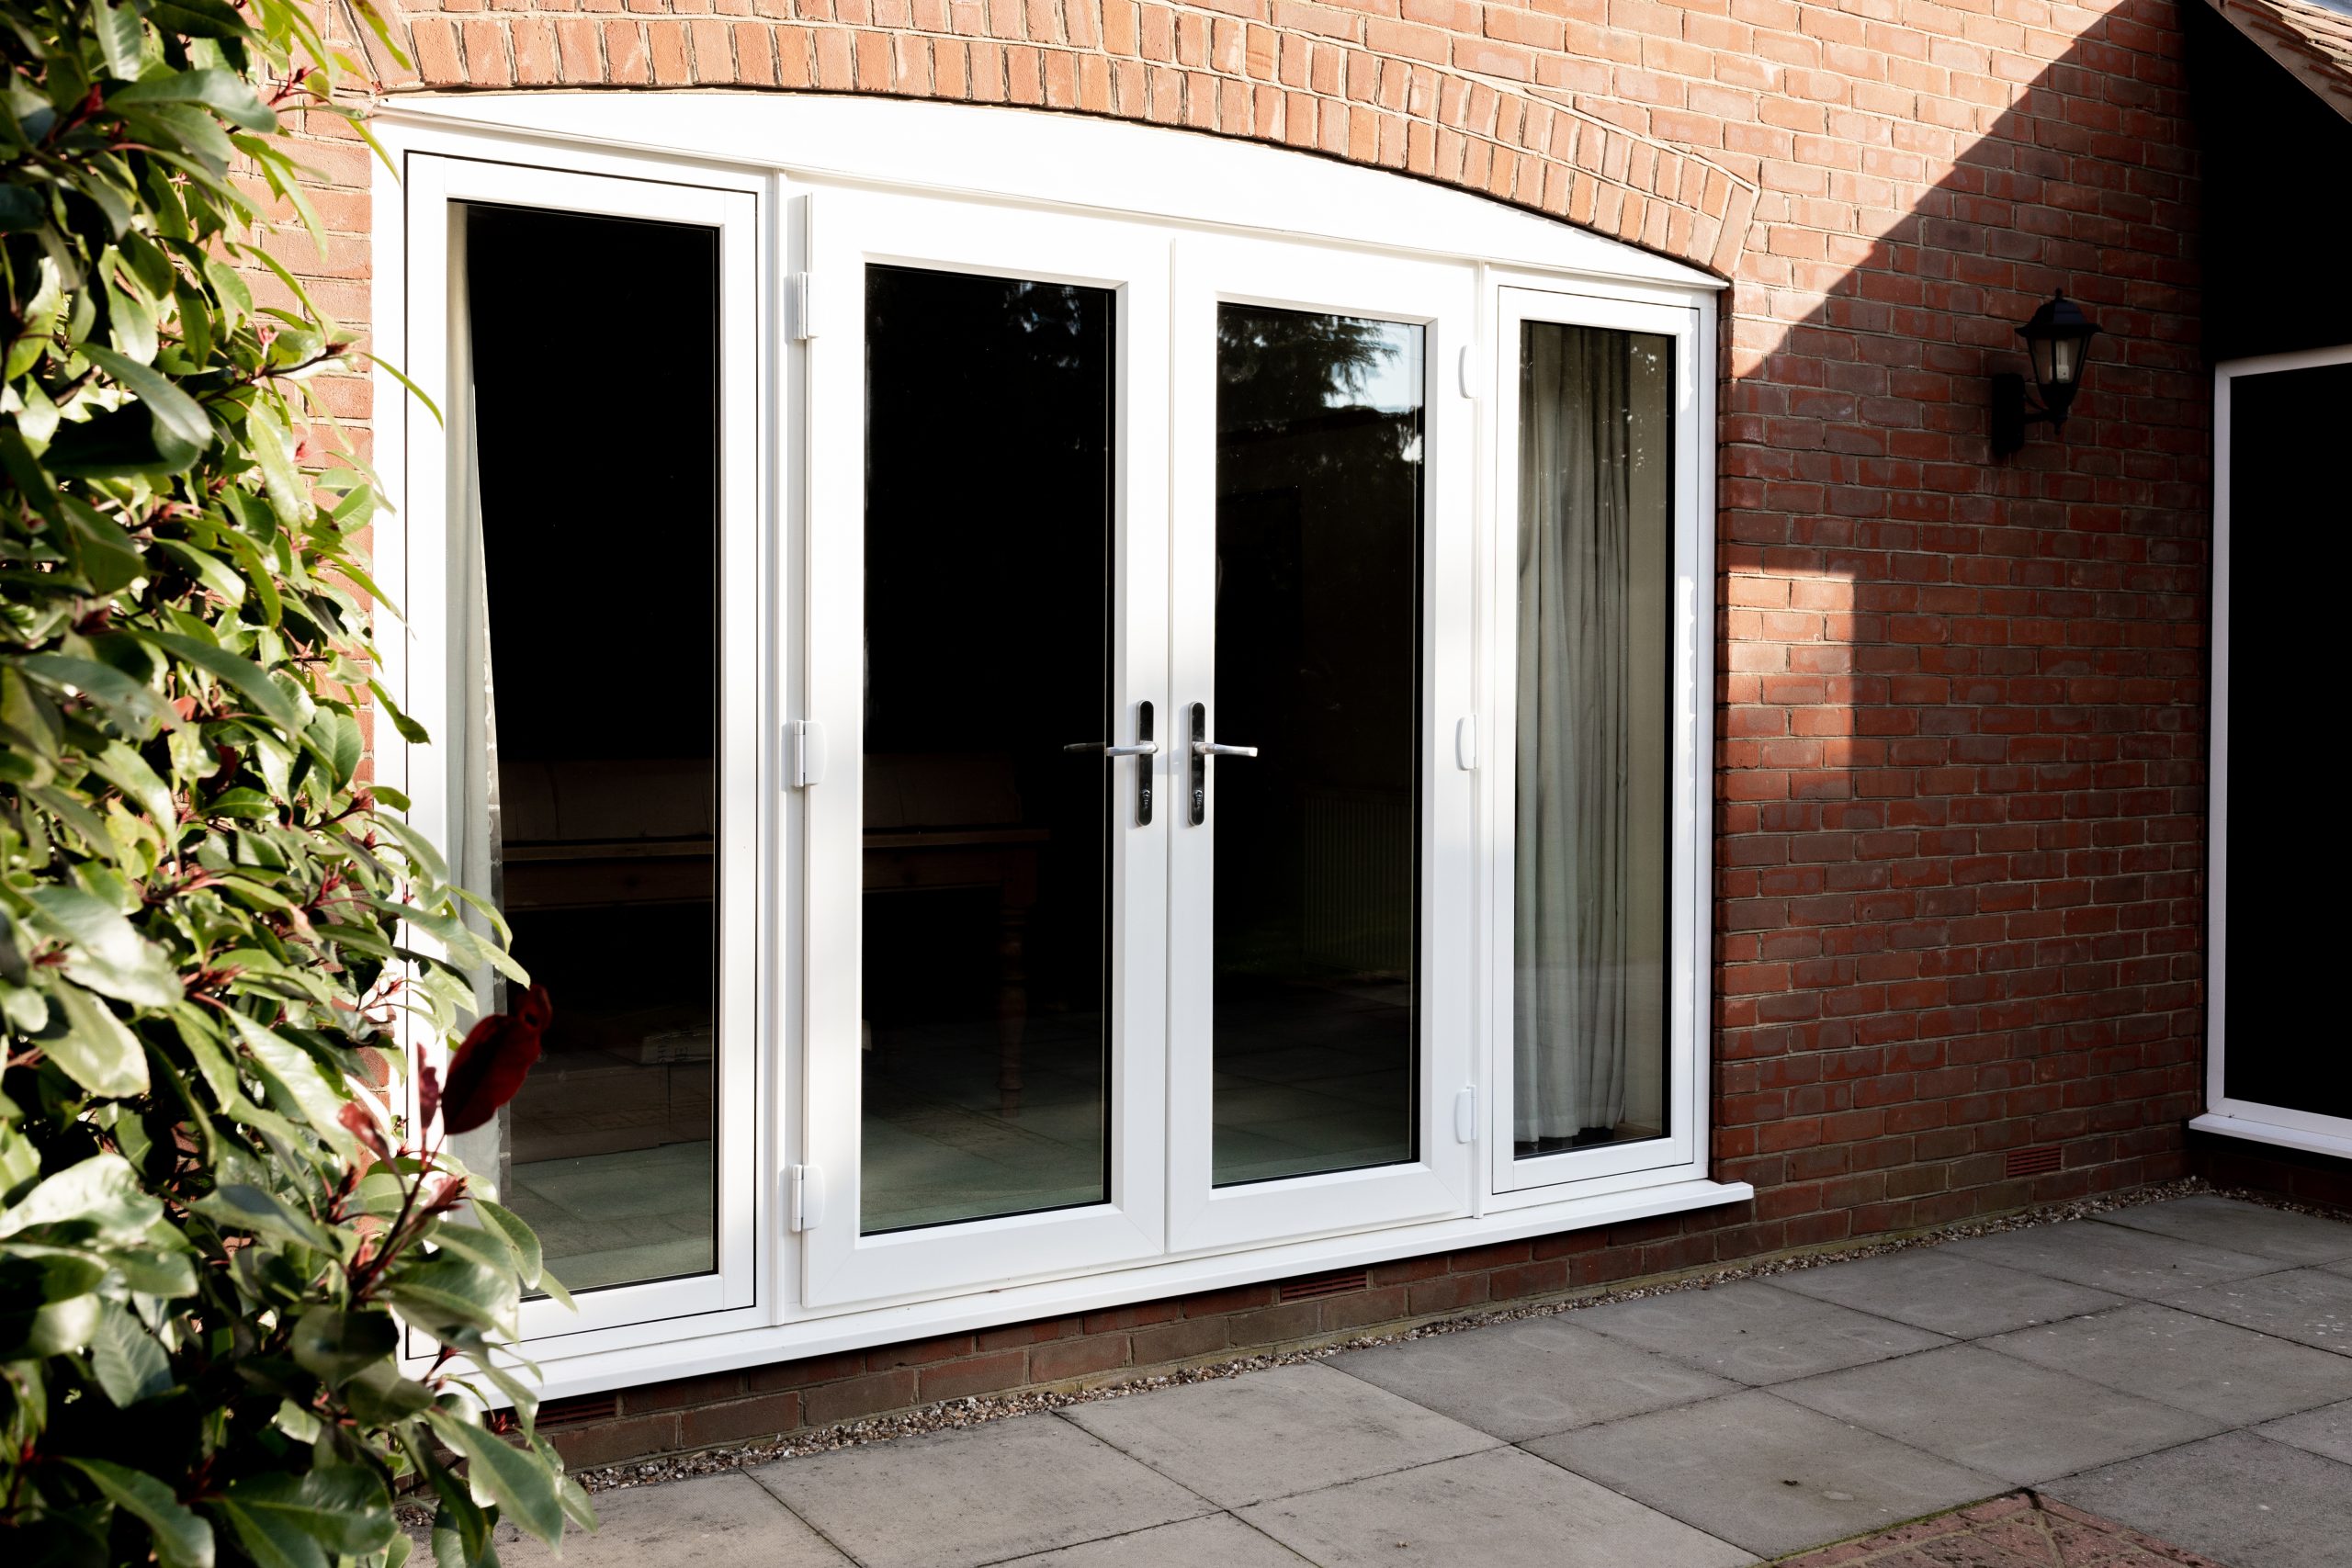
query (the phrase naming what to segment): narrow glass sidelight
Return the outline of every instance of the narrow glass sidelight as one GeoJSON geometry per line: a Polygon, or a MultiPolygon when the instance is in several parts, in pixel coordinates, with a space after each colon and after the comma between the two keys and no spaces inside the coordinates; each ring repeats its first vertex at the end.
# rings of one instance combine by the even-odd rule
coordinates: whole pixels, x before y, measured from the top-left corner
{"type": "Polygon", "coordinates": [[[1133,761],[1140,716],[1112,705],[1114,291],[1008,277],[876,265],[866,267],[861,1226],[865,1235],[1107,1201],[1112,827],[1148,816],[1148,760],[1133,761]],[[1146,769],[1142,786],[1120,770],[1146,769]]]}
{"type": "Polygon", "coordinates": [[[1229,303],[1217,309],[1216,711],[1193,716],[1191,739],[1211,749],[1188,760],[1206,783],[1192,811],[1214,831],[1214,1183],[1218,1186],[1407,1162],[1415,1150],[1421,651],[1424,328],[1415,324],[1229,303]]]}
{"type": "Polygon", "coordinates": [[[1514,1148],[1520,1157],[1667,1135],[1670,673],[1672,622],[1672,340],[1662,335],[1527,321],[1521,335],[1514,889],[1514,1148]]]}
{"type": "MultiPolygon", "coordinates": [[[[719,303],[717,230],[476,204],[452,208],[450,429],[460,436],[448,511],[453,633],[451,861],[467,886],[495,899],[513,931],[513,954],[549,993],[554,1013],[542,1060],[495,1122],[458,1141],[458,1151],[540,1235],[549,1270],[574,1292],[705,1273],[716,1268],[715,1078],[719,971],[717,790],[719,303]],[[659,353],[631,356],[627,398],[616,398],[613,334],[557,330],[550,324],[610,319],[613,278],[628,278],[662,320],[659,353]],[[594,257],[594,266],[549,267],[551,256],[594,257]]],[[[484,1007],[507,1007],[506,985],[486,975],[478,983],[484,1007]]]]}

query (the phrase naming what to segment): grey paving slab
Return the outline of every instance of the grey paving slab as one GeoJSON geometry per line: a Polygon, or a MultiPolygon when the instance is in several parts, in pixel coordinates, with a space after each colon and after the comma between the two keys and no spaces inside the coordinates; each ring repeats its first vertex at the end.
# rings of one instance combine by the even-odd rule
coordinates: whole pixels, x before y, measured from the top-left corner
{"type": "Polygon", "coordinates": [[[1047,1416],[1028,1416],[985,1425],[774,1462],[744,1472],[867,1568],[966,1568],[1133,1531],[1214,1511],[1198,1496],[1066,1422],[1047,1416]]]}
{"type": "Polygon", "coordinates": [[[1498,1437],[1515,1441],[1733,1392],[1739,1385],[1654,1352],[1582,1327],[1565,1316],[1522,1320],[1346,1353],[1326,1364],[1498,1437]]]}
{"type": "Polygon", "coordinates": [[[1224,1507],[1234,1507],[1495,1447],[1496,1438],[1322,1364],[1306,1363],[1074,1406],[1062,1416],[1096,1437],[1224,1507]]]}
{"type": "Polygon", "coordinates": [[[2260,1435],[2352,1466],[2352,1401],[2346,1401],[2274,1421],[2256,1428],[2260,1435]]]}
{"type": "Polygon", "coordinates": [[[1527,1450],[1759,1555],[1775,1556],[1991,1496],[2006,1490],[2007,1483],[1757,1389],[1532,1441],[1527,1450]]]}
{"type": "Polygon", "coordinates": [[[2150,1399],[2207,1416],[2227,1426],[2244,1426],[2352,1396],[2352,1359],[2154,1303],[2138,1303],[2110,1312],[2000,1336],[1983,1342],[1990,1348],[2150,1399]]]}
{"type": "Polygon", "coordinates": [[[2045,1489],[2059,1499],[2238,1568],[2341,1568],[2352,1555],[2352,1467],[2245,1432],[2234,1432],[2054,1482],[2045,1489]]]}
{"type": "Polygon", "coordinates": [[[1300,1568],[1308,1562],[1229,1514],[1218,1514],[1013,1560],[1001,1568],[1300,1568]]]}
{"type": "Polygon", "coordinates": [[[1964,1256],[1941,1247],[1917,1248],[1773,1275],[1770,1282],[1779,1288],[1894,1320],[1955,1338],[1973,1338],[2120,1305],[2128,1298],[1964,1256]]]}
{"type": "Polygon", "coordinates": [[[1994,1234],[1947,1244],[1947,1251],[2123,1295],[2150,1298],[2277,1269],[2277,1259],[2085,1220],[1994,1234]]]}
{"type": "Polygon", "coordinates": [[[2352,1224],[2209,1195],[2199,1195],[2156,1203],[2133,1206],[2096,1215],[2098,1222],[2299,1265],[2319,1265],[2352,1259],[2352,1224]]]}
{"type": "MultiPolygon", "coordinates": [[[[851,1562],[743,1472],[599,1493],[592,1499],[600,1527],[593,1533],[567,1529],[560,1555],[509,1524],[496,1531],[500,1562],[517,1568],[561,1563],[561,1568],[637,1568],[648,1562],[694,1563],[696,1568],[837,1568],[851,1562]]],[[[427,1562],[430,1549],[418,1551],[412,1561],[427,1562]]]]}
{"type": "Polygon", "coordinates": [[[2212,1434],[2220,1425],[2208,1417],[2141,1398],[1968,1343],[1781,1385],[1774,1392],[1815,1410],[2012,1483],[2033,1483],[2212,1434]]]}
{"type": "Polygon", "coordinates": [[[2296,1269],[2219,1284],[2166,1297],[2172,1305],[2288,1339],[2352,1356],[2352,1278],[2320,1269],[2296,1269]]]}
{"type": "Polygon", "coordinates": [[[1768,1384],[1946,1344],[1943,1337],[1750,1280],[1708,1290],[1687,1290],[1589,1309],[1577,1314],[1580,1325],[1749,1385],[1768,1384]]]}
{"type": "Polygon", "coordinates": [[[1750,1562],[1750,1553],[1516,1448],[1499,1449],[1267,1503],[1242,1511],[1241,1517],[1323,1568],[1729,1568],[1750,1562]]]}

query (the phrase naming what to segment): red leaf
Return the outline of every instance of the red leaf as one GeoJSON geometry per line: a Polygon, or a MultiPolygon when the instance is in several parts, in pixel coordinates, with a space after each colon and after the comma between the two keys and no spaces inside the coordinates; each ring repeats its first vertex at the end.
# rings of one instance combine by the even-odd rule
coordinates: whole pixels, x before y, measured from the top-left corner
{"type": "Polygon", "coordinates": [[[440,1080],[431,1064],[420,1061],[418,1065],[418,1091],[420,1118],[424,1125],[429,1126],[436,1115],[441,1097],[440,1080]]]}
{"type": "Polygon", "coordinates": [[[519,1091],[526,1073],[541,1055],[541,1034],[551,1021],[552,1010],[545,987],[535,985],[526,993],[513,1013],[487,1015],[477,1022],[449,1061],[447,1085],[441,1098],[445,1129],[451,1133],[464,1133],[483,1125],[519,1091]]]}
{"type": "Polygon", "coordinates": [[[390,1151],[374,1118],[360,1105],[354,1101],[345,1101],[338,1113],[338,1120],[379,1161],[388,1161],[391,1158],[390,1151]]]}

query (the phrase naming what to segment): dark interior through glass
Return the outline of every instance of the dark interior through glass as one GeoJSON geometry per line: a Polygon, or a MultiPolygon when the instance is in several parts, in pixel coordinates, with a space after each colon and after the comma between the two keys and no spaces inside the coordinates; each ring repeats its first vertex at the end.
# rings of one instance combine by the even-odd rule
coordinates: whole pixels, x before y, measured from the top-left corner
{"type": "Polygon", "coordinates": [[[1123,768],[1100,755],[1113,733],[1111,690],[1114,301],[1110,289],[876,265],[866,269],[865,649],[861,1224],[867,1234],[1107,1201],[1110,892],[1106,800],[1123,768]]]}
{"type": "Polygon", "coordinates": [[[1260,747],[1260,756],[1214,761],[1208,809],[1215,825],[1214,1179],[1217,1186],[1408,1161],[1415,1156],[1423,332],[1418,325],[1229,303],[1219,307],[1216,460],[1216,705],[1209,724],[1215,740],[1260,747]]]}
{"type": "Polygon", "coordinates": [[[2352,365],[2333,365],[2233,378],[2231,413],[2228,770],[2226,903],[2230,972],[2224,993],[2223,1092],[2232,1099],[2327,1116],[2352,1118],[2352,1053],[2332,1032],[2292,976],[2326,972],[2329,962],[2324,884],[2308,875],[2312,837],[2308,814],[2281,808],[2267,788],[2281,740],[2311,729],[2315,702],[2311,675],[2327,667],[2335,648],[2333,621],[2312,603],[2281,595],[2278,579],[2259,565],[2289,541],[2328,536],[2347,514],[2342,473],[2345,435],[2352,426],[2352,365]]]}
{"type": "Polygon", "coordinates": [[[479,205],[464,209],[482,544],[494,701],[498,840],[514,956],[549,993],[554,1014],[542,1059],[502,1119],[501,1192],[540,1235],[551,1272],[575,1290],[707,1271],[715,1266],[714,1069],[718,959],[714,743],[718,702],[718,258],[715,230],[479,205]]]}

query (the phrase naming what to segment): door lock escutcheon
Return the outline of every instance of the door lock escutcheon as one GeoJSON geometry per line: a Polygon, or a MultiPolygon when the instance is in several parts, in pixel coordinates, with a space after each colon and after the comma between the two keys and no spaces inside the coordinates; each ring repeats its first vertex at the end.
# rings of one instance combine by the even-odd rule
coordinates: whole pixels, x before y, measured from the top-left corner
{"type": "Polygon", "coordinates": [[[1195,703],[1190,706],[1190,822],[1196,827],[1205,821],[1206,764],[1210,757],[1256,758],[1260,753],[1256,746],[1232,745],[1211,740],[1206,735],[1205,705],[1195,703]]]}

